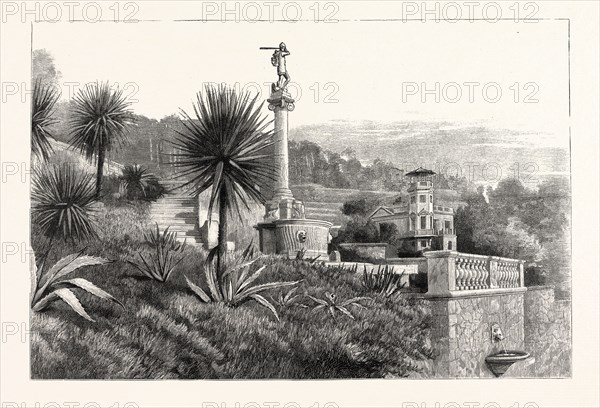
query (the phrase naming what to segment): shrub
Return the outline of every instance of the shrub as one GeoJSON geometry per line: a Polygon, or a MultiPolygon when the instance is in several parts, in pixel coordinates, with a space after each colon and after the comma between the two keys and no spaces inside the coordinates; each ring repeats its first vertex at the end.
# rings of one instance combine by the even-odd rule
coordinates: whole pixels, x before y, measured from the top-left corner
{"type": "Polygon", "coordinates": [[[72,309],[87,320],[94,322],[85,310],[76,296],[71,289],[78,288],[100,298],[116,302],[124,308],[123,304],[116,299],[111,295],[85,279],[80,278],[62,279],[76,270],[85,266],[102,265],[112,262],[104,258],[83,255],[83,251],[66,256],[61,259],[53,266],[44,273],[43,268],[45,263],[42,261],[38,275],[38,268],[34,268],[32,278],[31,305],[34,312],[40,312],[44,310],[54,301],[61,299],[72,309]]]}
{"type": "Polygon", "coordinates": [[[32,214],[33,222],[39,225],[42,234],[51,239],[60,238],[65,240],[69,239],[73,241],[98,236],[95,230],[96,226],[93,217],[95,198],[93,176],[86,174],[74,166],[69,165],[63,166],[49,165],[43,168],[36,169],[33,176],[32,201],[32,214]]]}
{"type": "Polygon", "coordinates": [[[153,201],[163,196],[166,192],[165,187],[161,185],[156,176],[155,176],[146,169],[136,164],[132,165],[128,165],[124,167],[122,176],[120,178],[123,183],[126,193],[126,197],[129,199],[141,199],[153,201]]]}
{"type": "Polygon", "coordinates": [[[170,232],[168,226],[161,235],[161,233],[157,224],[155,229],[148,233],[145,233],[145,242],[151,248],[145,257],[142,251],[138,252],[138,256],[141,262],[129,261],[129,263],[142,273],[146,277],[162,282],[166,282],[177,266],[183,259],[183,252],[185,248],[185,244],[178,241],[176,232],[170,232]]]}
{"type": "Polygon", "coordinates": [[[390,297],[400,291],[406,284],[405,282],[401,282],[404,272],[400,274],[395,274],[393,268],[388,265],[383,266],[381,265],[376,269],[378,270],[372,269],[368,272],[366,266],[364,267],[363,278],[362,282],[364,287],[371,291],[381,294],[387,297],[390,297]]]}

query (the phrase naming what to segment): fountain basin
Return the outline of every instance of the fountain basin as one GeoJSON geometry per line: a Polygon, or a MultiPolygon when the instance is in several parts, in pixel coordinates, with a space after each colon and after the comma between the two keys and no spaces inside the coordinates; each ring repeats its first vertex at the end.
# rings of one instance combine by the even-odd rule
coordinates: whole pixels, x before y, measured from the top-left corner
{"type": "Polygon", "coordinates": [[[499,352],[492,354],[485,358],[486,363],[495,376],[498,377],[502,376],[508,369],[512,365],[517,362],[525,360],[530,357],[529,353],[522,351],[504,350],[499,352]]]}
{"type": "Polygon", "coordinates": [[[329,239],[329,233],[332,223],[326,221],[320,220],[297,218],[290,219],[280,219],[269,222],[259,223],[256,227],[259,231],[261,253],[270,254],[279,254],[294,258],[299,251],[304,251],[307,257],[313,257],[320,256],[326,259],[329,239]]]}

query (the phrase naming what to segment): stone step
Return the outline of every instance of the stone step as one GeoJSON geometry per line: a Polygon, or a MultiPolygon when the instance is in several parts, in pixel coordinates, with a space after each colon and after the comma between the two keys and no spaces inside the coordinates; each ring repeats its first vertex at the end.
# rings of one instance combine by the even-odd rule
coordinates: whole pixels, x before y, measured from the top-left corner
{"type": "Polygon", "coordinates": [[[157,201],[151,205],[156,206],[160,206],[167,205],[172,206],[176,205],[181,206],[185,206],[196,207],[196,203],[184,201],[185,200],[170,200],[166,201],[157,201]]]}
{"type": "Polygon", "coordinates": [[[319,202],[305,201],[304,203],[305,207],[318,208],[340,208],[340,210],[343,206],[343,203],[339,202],[319,202]]]}
{"type": "MultiPolygon", "coordinates": [[[[199,233],[197,229],[194,224],[175,223],[167,222],[162,223],[158,222],[158,224],[159,230],[163,231],[168,227],[170,232],[171,231],[176,231],[174,232],[182,231],[186,232],[195,231],[199,233]]],[[[153,225],[156,226],[156,223],[153,225]]]]}
{"type": "Polygon", "coordinates": [[[149,211],[150,216],[155,216],[153,215],[159,216],[163,214],[170,216],[194,217],[198,217],[197,216],[196,212],[191,209],[185,208],[154,208],[149,211]]]}
{"type": "Polygon", "coordinates": [[[195,207],[194,206],[190,206],[178,204],[161,204],[157,205],[150,206],[150,210],[159,209],[165,209],[170,210],[168,209],[174,210],[181,209],[185,209],[191,212],[192,211],[196,211],[195,207]]]}
{"type": "Polygon", "coordinates": [[[161,203],[156,203],[152,204],[151,208],[188,208],[193,209],[197,207],[193,204],[182,203],[174,202],[165,202],[161,203]]]}
{"type": "Polygon", "coordinates": [[[196,220],[173,219],[153,219],[154,224],[158,223],[159,227],[161,225],[174,227],[177,226],[192,226],[192,227],[196,225],[196,220]]]}
{"type": "Polygon", "coordinates": [[[197,199],[196,197],[192,197],[185,195],[172,194],[168,194],[158,199],[161,200],[180,200],[197,201],[197,199]]]}
{"type": "Polygon", "coordinates": [[[338,214],[342,215],[343,213],[339,210],[335,209],[321,208],[305,207],[305,212],[311,212],[328,214],[332,214],[336,215],[338,214]]]}

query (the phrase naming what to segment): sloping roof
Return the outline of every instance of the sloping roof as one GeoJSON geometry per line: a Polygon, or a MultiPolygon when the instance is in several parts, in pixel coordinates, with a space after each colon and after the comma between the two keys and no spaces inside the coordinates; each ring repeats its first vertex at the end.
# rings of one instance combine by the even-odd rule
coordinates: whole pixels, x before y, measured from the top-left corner
{"type": "Polygon", "coordinates": [[[381,206],[379,207],[373,211],[369,217],[370,218],[377,216],[376,214],[381,210],[385,211],[388,214],[381,214],[384,215],[394,215],[394,212],[388,208],[386,207],[381,206]]]}
{"type": "Polygon", "coordinates": [[[425,169],[422,167],[420,167],[406,174],[405,176],[424,176],[433,175],[437,174],[435,172],[431,170],[425,169]]]}

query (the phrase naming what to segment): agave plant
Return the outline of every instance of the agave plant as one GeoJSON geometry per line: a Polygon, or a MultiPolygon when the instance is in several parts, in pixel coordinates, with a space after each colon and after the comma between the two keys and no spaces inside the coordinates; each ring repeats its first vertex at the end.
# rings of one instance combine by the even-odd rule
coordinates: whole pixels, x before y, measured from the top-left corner
{"type": "Polygon", "coordinates": [[[282,307],[296,307],[307,308],[308,306],[304,304],[300,303],[300,301],[304,296],[300,294],[295,294],[299,287],[294,287],[285,293],[281,292],[277,298],[271,297],[272,302],[282,307]]]}
{"type": "Polygon", "coordinates": [[[76,295],[72,290],[78,288],[102,299],[109,300],[118,304],[124,309],[123,304],[116,299],[110,294],[99,288],[89,281],[82,278],[74,278],[66,279],[67,276],[80,268],[87,266],[101,265],[113,262],[104,258],[84,255],[82,251],[64,257],[46,271],[44,273],[44,261],[42,261],[39,269],[34,266],[32,274],[31,306],[33,311],[38,312],[42,312],[52,303],[58,300],[62,300],[78,314],[88,320],[94,322],[84,308],[76,295]]]}
{"type": "Polygon", "coordinates": [[[53,149],[49,141],[53,136],[50,131],[50,127],[58,121],[53,117],[54,113],[54,107],[60,96],[58,89],[50,84],[44,84],[39,77],[35,82],[33,88],[32,101],[31,135],[32,137],[31,146],[33,154],[47,161],[53,149]]]}
{"type": "Polygon", "coordinates": [[[378,270],[372,269],[368,272],[366,266],[364,267],[363,278],[362,282],[363,286],[369,290],[382,294],[387,297],[391,297],[405,287],[406,283],[401,281],[404,275],[404,271],[399,274],[395,273],[393,268],[388,265],[383,266],[379,265],[377,269],[378,270]]]}
{"type": "Polygon", "coordinates": [[[121,180],[126,191],[128,198],[136,198],[140,195],[149,200],[154,200],[164,195],[165,189],[159,182],[157,178],[146,169],[136,164],[125,166],[122,172],[121,180]]]}
{"type": "Polygon", "coordinates": [[[209,257],[204,269],[207,284],[209,290],[205,291],[185,277],[187,283],[191,290],[205,303],[223,303],[231,307],[235,307],[247,302],[253,300],[265,307],[272,312],[276,319],[280,320],[275,307],[266,298],[261,295],[265,291],[278,288],[296,285],[301,281],[285,282],[273,282],[256,285],[253,284],[265,269],[266,264],[251,272],[252,265],[261,258],[256,258],[249,261],[247,257],[243,256],[241,258],[233,260],[230,267],[227,268],[220,278],[217,275],[214,263],[209,257]]]}
{"type": "Polygon", "coordinates": [[[95,229],[94,212],[95,195],[93,181],[93,177],[71,165],[47,165],[46,167],[34,169],[32,181],[32,214],[33,222],[39,226],[43,235],[51,239],[58,238],[65,240],[71,239],[73,241],[97,236],[95,229]]]}
{"type": "Polygon", "coordinates": [[[170,232],[168,226],[162,234],[157,223],[155,230],[144,234],[146,244],[152,249],[146,258],[141,251],[137,253],[141,262],[133,261],[127,261],[142,273],[146,277],[162,282],[166,282],[174,271],[176,266],[184,259],[183,252],[185,248],[185,244],[178,241],[176,232],[170,232]]]}
{"type": "Polygon", "coordinates": [[[368,297],[355,297],[341,302],[334,293],[325,292],[325,299],[321,299],[308,295],[306,296],[318,304],[313,309],[313,311],[323,309],[327,309],[331,316],[335,318],[336,316],[336,311],[338,311],[350,318],[354,320],[355,318],[348,309],[351,306],[365,309],[366,307],[358,302],[372,299],[368,297]]]}
{"type": "Polygon", "coordinates": [[[71,145],[82,152],[90,161],[94,159],[97,164],[96,187],[96,197],[100,198],[104,165],[106,154],[115,147],[125,142],[129,125],[133,124],[134,120],[132,112],[129,108],[130,103],[124,95],[122,89],[113,90],[108,82],[87,84],[73,99],[73,109],[69,123],[71,140],[71,145]]]}
{"type": "Polygon", "coordinates": [[[190,187],[190,194],[198,194],[212,187],[207,214],[209,221],[214,208],[218,207],[219,216],[218,233],[218,247],[216,272],[218,284],[222,281],[227,247],[227,221],[229,213],[234,212],[241,218],[241,205],[248,209],[251,201],[262,203],[266,200],[260,188],[273,178],[274,167],[268,149],[273,143],[273,129],[267,129],[270,124],[262,114],[262,104],[257,104],[258,95],[251,99],[248,93],[241,95],[223,86],[218,87],[206,86],[204,98],[199,92],[194,107],[194,118],[182,111],[182,130],[175,130],[179,136],[173,144],[176,151],[174,163],[180,168],[176,176],[183,179],[189,179],[181,187],[190,187]]]}
{"type": "Polygon", "coordinates": [[[304,261],[312,264],[313,263],[317,261],[320,257],[322,255],[318,254],[317,256],[313,257],[306,258],[306,248],[301,248],[296,254],[295,260],[298,261],[302,262],[304,261]]]}

